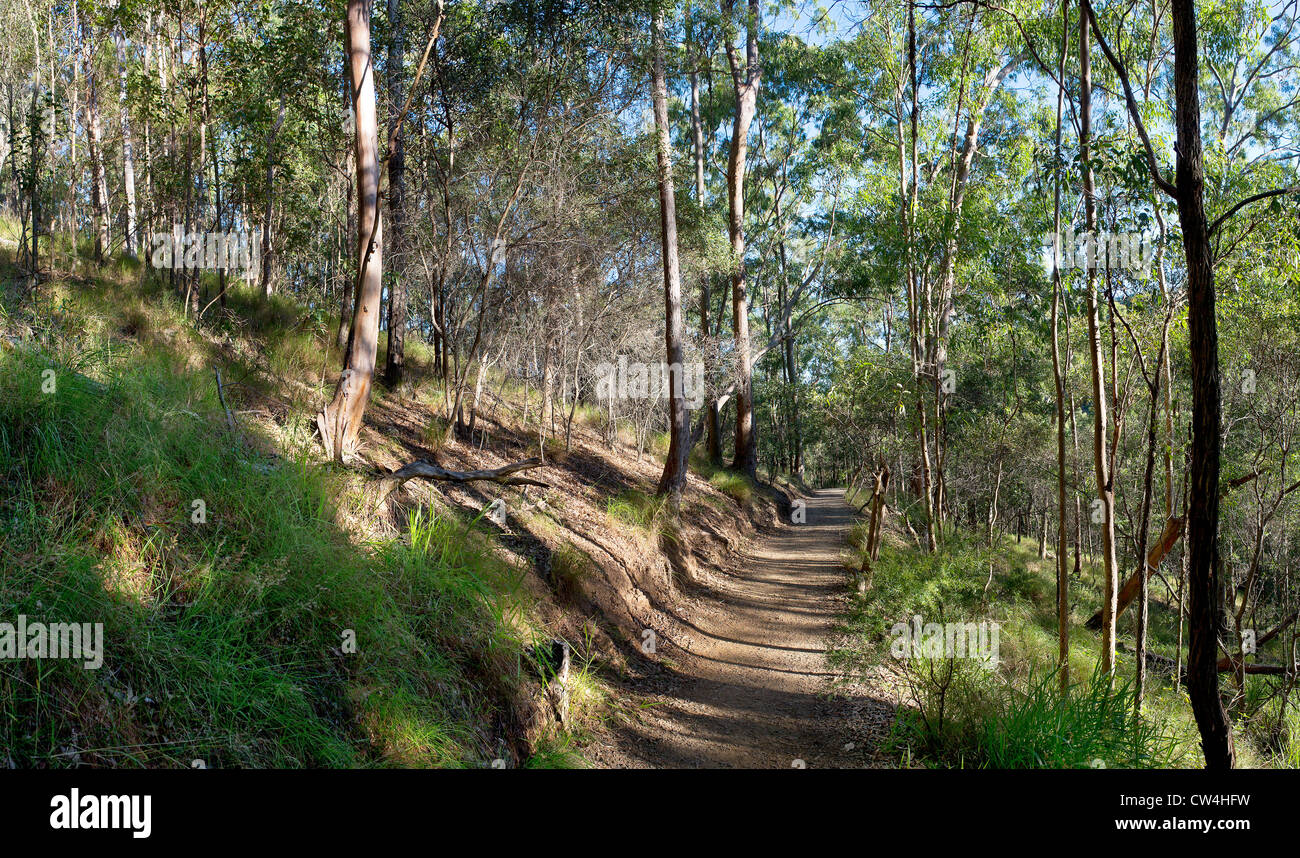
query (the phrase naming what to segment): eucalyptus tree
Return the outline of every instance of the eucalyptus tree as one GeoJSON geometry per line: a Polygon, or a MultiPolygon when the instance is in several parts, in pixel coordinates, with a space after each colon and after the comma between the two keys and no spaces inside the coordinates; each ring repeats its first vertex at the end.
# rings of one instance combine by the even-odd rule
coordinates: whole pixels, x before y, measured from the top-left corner
{"type": "Polygon", "coordinates": [[[734,91],[735,109],[728,153],[727,186],[729,235],[732,249],[732,317],[737,375],[734,468],[753,476],[757,467],[757,445],[754,422],[748,283],[746,273],[745,188],[750,128],[755,115],[762,76],[762,66],[759,54],[761,19],[760,0],[750,0],[740,13],[744,24],[736,24],[736,0],[723,0],[723,8],[728,14],[725,33],[725,49],[734,91]],[[743,32],[744,52],[737,46],[738,30],[743,32]]]}
{"type": "Polygon", "coordinates": [[[370,28],[371,0],[348,0],[345,32],[350,83],[355,114],[355,146],[357,170],[356,300],[348,349],[333,400],[318,414],[317,423],[325,449],[340,463],[358,449],[362,419],[369,401],[377,354],[382,286],[383,242],[382,217],[379,211],[379,178],[378,125],[370,28]]]}

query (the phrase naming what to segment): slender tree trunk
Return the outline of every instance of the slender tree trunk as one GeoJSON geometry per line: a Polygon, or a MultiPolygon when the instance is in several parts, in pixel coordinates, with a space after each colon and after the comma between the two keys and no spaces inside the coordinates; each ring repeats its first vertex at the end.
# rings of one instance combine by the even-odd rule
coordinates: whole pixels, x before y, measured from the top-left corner
{"type": "Polygon", "coordinates": [[[38,75],[37,86],[33,89],[29,113],[29,134],[30,140],[28,189],[30,214],[29,270],[33,283],[39,278],[39,241],[41,221],[40,208],[39,165],[45,158],[44,136],[41,125],[42,121],[41,95],[38,75]]]}
{"type": "Polygon", "coordinates": [[[916,211],[919,192],[918,135],[920,113],[916,48],[915,3],[909,1],[908,11],[907,53],[911,103],[910,118],[911,179],[907,202],[906,235],[907,253],[909,316],[911,330],[913,371],[916,388],[916,429],[920,460],[920,493],[924,501],[926,516],[926,549],[932,553],[936,550],[935,509],[924,390],[925,386],[925,359],[928,352],[928,301],[922,302],[919,267],[916,250],[916,211]]]}
{"type": "Polygon", "coordinates": [[[658,493],[667,496],[673,508],[679,507],[682,488],[686,480],[690,425],[683,389],[684,352],[680,270],[678,252],[674,181],[672,173],[670,128],[668,115],[666,74],[664,64],[665,29],[662,8],[656,7],[653,25],[652,95],[656,132],[656,155],[660,203],[665,313],[665,341],[670,385],[668,393],[670,443],[664,468],[658,487],[658,493]]]}
{"type": "MultiPolygon", "coordinates": [[[[728,35],[727,52],[735,89],[735,113],[730,144],[727,179],[729,210],[729,232],[731,245],[733,325],[739,383],[737,387],[734,468],[753,477],[757,469],[757,447],[753,414],[752,368],[750,362],[749,319],[745,256],[746,242],[744,223],[744,190],[747,156],[747,138],[756,109],[761,76],[758,42],[760,15],[760,0],[749,0],[745,27],[746,47],[743,67],[733,39],[728,35]]],[[[729,14],[734,9],[734,0],[724,0],[724,8],[729,14]]]]}
{"type": "MultiPolygon", "coordinates": [[[[69,213],[72,238],[72,246],[74,261],[77,255],[77,243],[79,230],[78,203],[80,179],[81,174],[77,143],[77,125],[80,112],[80,93],[81,63],[77,60],[81,55],[81,34],[79,20],[79,1],[74,0],[72,7],[71,33],[73,42],[71,63],[72,69],[72,81],[70,95],[70,119],[68,125],[69,163],[71,172],[68,190],[69,213]]],[[[0,167],[3,163],[3,156],[0,154],[0,167]]]]}
{"type": "Polygon", "coordinates": [[[131,128],[127,88],[127,63],[125,34],[119,29],[117,33],[117,55],[120,71],[120,103],[123,140],[124,182],[127,221],[124,242],[124,250],[128,255],[135,256],[139,251],[139,243],[135,179],[134,146],[131,128]]]}
{"type": "MultiPolygon", "coordinates": [[[[693,68],[690,74],[691,107],[691,126],[695,175],[695,190],[697,206],[703,211],[705,204],[705,162],[704,139],[700,109],[700,97],[698,72],[693,68]]],[[[706,404],[706,449],[709,462],[719,466],[722,461],[718,406],[716,399],[710,396],[706,404]]],[[[711,335],[709,319],[710,297],[710,276],[707,271],[701,273],[699,306],[700,320],[700,333],[703,340],[707,341],[711,335]]]]}
{"type": "MultiPolygon", "coordinates": [[[[143,204],[143,235],[139,241],[147,262],[150,239],[155,229],[154,215],[155,211],[152,158],[152,127],[150,119],[146,116],[143,133],[144,183],[143,204]]],[[[143,71],[146,81],[151,78],[155,53],[155,44],[156,38],[153,13],[148,11],[145,16],[145,24],[143,58],[143,71]]]]}
{"type": "Polygon", "coordinates": [[[1143,484],[1143,494],[1137,534],[1136,553],[1140,577],[1139,608],[1136,633],[1135,714],[1140,716],[1146,676],[1145,668],[1149,614],[1149,578],[1151,571],[1147,566],[1147,535],[1153,496],[1153,481],[1155,464],[1157,425],[1160,403],[1161,369],[1164,361],[1168,335],[1168,315],[1163,329],[1159,357],[1149,380],[1150,402],[1147,430],[1147,447],[1143,484]]]}
{"type": "MultiPolygon", "coordinates": [[[[285,110],[285,97],[281,96],[276,120],[268,136],[267,146],[266,183],[262,229],[261,286],[264,297],[269,298],[274,292],[274,236],[272,227],[274,212],[274,174],[276,141],[284,120],[285,110]]],[[[360,122],[358,117],[357,140],[361,141],[360,122]]],[[[367,22],[369,18],[369,7],[367,4],[366,16],[367,22]]],[[[363,211],[366,204],[363,199],[361,205],[363,211]]],[[[374,78],[369,78],[372,88],[374,78]]],[[[367,54],[368,52],[368,32],[367,34],[367,54]]],[[[359,153],[360,143],[356,145],[359,153]]]]}
{"type": "MultiPolygon", "coordinates": [[[[1114,523],[1114,494],[1107,451],[1108,408],[1095,273],[1091,258],[1086,262],[1088,328],[1094,415],[1094,464],[1098,497],[1101,503],[1102,546],[1104,569],[1101,672],[1113,677],[1116,651],[1115,628],[1117,612],[1118,580],[1114,523]]],[[[1089,7],[1085,2],[1080,13],[1080,158],[1082,165],[1087,230],[1095,236],[1097,225],[1095,191],[1091,166],[1091,95],[1090,40],[1088,31],[1089,7]]]]}
{"type": "Polygon", "coordinates": [[[102,263],[109,249],[108,206],[108,194],[104,160],[102,125],[98,101],[97,75],[93,66],[93,46],[87,46],[86,65],[87,89],[87,112],[89,120],[89,144],[92,174],[92,206],[95,228],[94,260],[98,263],[102,263]]]}
{"type": "MultiPolygon", "coordinates": [[[[774,210],[777,232],[779,275],[777,279],[778,295],[778,305],[784,312],[780,321],[785,333],[782,344],[783,370],[788,391],[786,405],[788,416],[789,452],[789,471],[792,476],[802,478],[803,473],[802,454],[802,442],[797,377],[795,362],[795,343],[790,317],[793,310],[788,301],[789,285],[788,263],[785,237],[786,223],[779,192],[774,199],[774,210]]],[[[783,178],[786,168],[784,164],[782,168],[783,178]]]]}
{"type": "MultiPolygon", "coordinates": [[[[1060,314],[1062,299],[1062,286],[1059,255],[1053,254],[1052,349],[1057,431],[1057,514],[1056,596],[1057,600],[1059,687],[1063,695],[1069,688],[1069,574],[1067,564],[1066,415],[1065,410],[1066,398],[1060,339],[1060,314]]],[[[1064,67],[1069,45],[1069,0],[1061,0],[1062,40],[1058,74],[1059,84],[1056,107],[1055,144],[1055,163],[1061,163],[1061,129],[1064,93],[1064,67]]],[[[1061,178],[1058,172],[1054,185],[1054,242],[1059,241],[1061,229],[1061,178]]]]}
{"type": "MultiPolygon", "coordinates": [[[[339,325],[336,338],[337,345],[340,351],[346,350],[349,344],[352,318],[355,312],[354,277],[343,267],[339,325]]],[[[346,252],[348,242],[354,234],[355,215],[353,202],[356,185],[356,163],[355,148],[347,152],[345,178],[346,183],[345,200],[346,215],[341,243],[346,252]]],[[[348,105],[352,104],[351,86],[345,83],[346,100],[348,105]]]]}
{"type": "Polygon", "coordinates": [[[318,415],[317,422],[325,448],[338,463],[358,448],[362,420],[368,403],[377,354],[380,304],[382,293],[382,220],[378,206],[379,174],[377,113],[370,36],[371,0],[348,0],[345,35],[351,85],[356,112],[355,148],[357,168],[357,297],[348,349],[333,401],[318,415]]]}
{"type": "MultiPolygon", "coordinates": [[[[31,96],[28,114],[29,148],[29,172],[27,185],[30,219],[30,243],[24,249],[28,250],[28,264],[33,283],[39,276],[39,236],[40,232],[39,181],[39,165],[44,159],[44,135],[42,125],[44,90],[42,79],[43,62],[41,56],[39,29],[29,1],[24,6],[32,36],[35,61],[35,77],[31,84],[31,96]]],[[[51,87],[56,82],[51,79],[51,87]]],[[[24,234],[26,225],[24,220],[24,234]]]]}
{"type": "Polygon", "coordinates": [[[1173,0],[1171,9],[1174,55],[1175,121],[1177,137],[1176,191],[1187,269],[1189,342],[1192,370],[1193,430],[1188,517],[1188,568],[1189,622],[1188,692],[1200,732],[1207,769],[1226,769],[1235,766],[1235,749],[1228,718],[1218,691],[1217,643],[1223,622],[1218,541],[1221,404],[1214,271],[1203,197],[1204,182],[1200,125],[1198,41],[1194,0],[1173,0]]]}
{"type": "Polygon", "coordinates": [[[947,395],[945,372],[947,365],[949,330],[955,309],[956,266],[959,250],[959,239],[963,221],[964,199],[977,148],[985,108],[1001,83],[1020,62],[1017,56],[986,76],[982,82],[983,101],[972,109],[968,119],[960,154],[956,162],[949,197],[950,220],[942,254],[936,333],[934,343],[934,433],[935,455],[933,474],[934,511],[937,535],[942,536],[947,495],[945,473],[947,453],[946,399],[947,395]]]}
{"type": "Polygon", "coordinates": [[[403,252],[405,173],[404,136],[397,124],[399,120],[398,112],[404,103],[403,30],[400,0],[388,0],[388,15],[392,32],[388,61],[391,149],[388,164],[390,223],[392,228],[389,239],[390,257],[390,291],[388,321],[388,347],[386,356],[385,379],[390,388],[395,387],[402,379],[404,371],[404,341],[408,312],[408,293],[401,261],[403,252]]]}

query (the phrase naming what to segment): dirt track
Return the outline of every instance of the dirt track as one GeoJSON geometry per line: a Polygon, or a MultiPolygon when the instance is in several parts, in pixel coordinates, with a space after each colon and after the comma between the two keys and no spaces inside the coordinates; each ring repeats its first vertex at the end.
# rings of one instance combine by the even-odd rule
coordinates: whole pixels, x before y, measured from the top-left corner
{"type": "Polygon", "coordinates": [[[616,730],[612,746],[592,755],[596,765],[665,768],[721,767],[725,768],[858,767],[886,765],[875,756],[876,744],[887,729],[892,707],[857,685],[832,694],[824,655],[834,620],[841,610],[847,584],[839,556],[852,513],[839,490],[823,490],[806,499],[806,524],[789,524],[750,547],[733,570],[720,571],[678,619],[682,630],[671,642],[672,670],[635,691],[629,722],[616,730]]]}

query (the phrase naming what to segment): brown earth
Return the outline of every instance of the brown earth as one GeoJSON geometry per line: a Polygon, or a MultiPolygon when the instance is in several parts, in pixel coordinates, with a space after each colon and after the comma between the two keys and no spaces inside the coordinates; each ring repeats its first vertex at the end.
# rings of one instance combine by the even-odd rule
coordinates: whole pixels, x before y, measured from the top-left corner
{"type": "Polygon", "coordinates": [[[733,569],[701,572],[702,583],[674,616],[676,628],[655,642],[666,670],[638,681],[630,690],[625,722],[611,729],[607,743],[584,750],[595,765],[606,767],[701,768],[877,767],[890,765],[878,749],[892,719],[894,706],[869,687],[842,682],[826,665],[824,655],[834,635],[834,623],[847,597],[847,582],[839,551],[853,516],[840,490],[821,490],[806,498],[806,524],[784,524],[774,533],[762,535],[734,557],[733,569]]]}

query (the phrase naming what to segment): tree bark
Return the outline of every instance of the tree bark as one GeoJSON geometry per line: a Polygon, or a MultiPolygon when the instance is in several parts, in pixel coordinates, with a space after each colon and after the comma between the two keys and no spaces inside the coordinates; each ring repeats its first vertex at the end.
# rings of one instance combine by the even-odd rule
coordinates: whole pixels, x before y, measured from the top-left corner
{"type": "Polygon", "coordinates": [[[380,303],[382,295],[382,220],[378,207],[379,169],[377,115],[370,38],[371,0],[348,0],[345,30],[347,52],[356,118],[355,150],[357,167],[357,294],[348,349],[333,401],[318,414],[317,422],[325,448],[339,463],[358,449],[361,424],[369,399],[377,352],[380,303]]]}
{"type": "Polygon", "coordinates": [[[400,0],[387,0],[388,15],[392,32],[388,61],[389,102],[391,106],[390,129],[392,144],[388,162],[390,225],[389,247],[392,252],[388,321],[388,345],[385,368],[385,381],[391,389],[401,381],[404,371],[404,338],[408,312],[408,292],[400,263],[404,230],[405,167],[404,138],[401,132],[399,106],[403,104],[404,75],[403,66],[403,28],[400,0]]]}
{"type": "Polygon", "coordinates": [[[1189,345],[1192,368],[1193,430],[1188,518],[1189,568],[1189,619],[1188,689],[1208,769],[1229,769],[1235,765],[1235,748],[1228,719],[1219,692],[1216,656],[1223,618],[1218,541],[1221,402],[1213,262],[1204,207],[1196,19],[1194,0],[1173,0],[1171,10],[1173,39],[1177,170],[1175,184],[1187,269],[1189,345]]]}
{"type": "Polygon", "coordinates": [[[98,101],[97,76],[93,63],[93,35],[86,49],[87,107],[89,118],[89,142],[92,176],[92,206],[95,228],[94,260],[98,263],[102,263],[109,249],[108,206],[108,195],[104,159],[102,124],[98,101]]]}
{"type": "MultiPolygon", "coordinates": [[[[1057,430],[1057,511],[1056,594],[1057,600],[1059,688],[1063,694],[1069,689],[1069,574],[1067,564],[1067,522],[1065,385],[1061,351],[1059,322],[1062,299],[1062,283],[1058,258],[1054,254],[1052,275],[1053,285],[1052,314],[1052,350],[1057,430]]],[[[1059,84],[1056,107],[1055,144],[1055,160],[1059,164],[1061,160],[1061,129],[1064,94],[1064,71],[1069,42],[1069,0],[1061,0],[1062,40],[1058,74],[1059,84]]],[[[1056,235],[1060,236],[1061,220],[1061,182],[1059,174],[1054,185],[1054,228],[1056,235]]]]}
{"type": "MultiPolygon", "coordinates": [[[[1115,625],[1117,614],[1118,577],[1115,543],[1114,490],[1107,451],[1108,408],[1103,359],[1095,271],[1090,259],[1086,269],[1089,348],[1094,409],[1094,432],[1093,447],[1097,494],[1102,506],[1102,546],[1104,567],[1102,645],[1100,668],[1104,674],[1113,675],[1115,662],[1115,625]]],[[[1095,235],[1097,226],[1095,190],[1091,165],[1091,90],[1090,45],[1088,26],[1091,8],[1084,2],[1080,16],[1080,159],[1082,166],[1087,231],[1095,235]]]]}
{"type": "MultiPolygon", "coordinates": [[[[735,109],[728,163],[729,236],[731,244],[733,327],[736,350],[736,366],[739,384],[737,389],[734,468],[752,477],[757,473],[757,447],[753,414],[752,370],[750,356],[747,284],[745,257],[746,243],[744,224],[744,187],[747,157],[747,137],[755,114],[761,77],[758,42],[760,15],[759,0],[749,0],[745,27],[746,45],[744,67],[730,33],[727,39],[727,53],[735,89],[735,109]]],[[[735,0],[724,0],[724,11],[733,12],[735,0]]]]}
{"type": "Polygon", "coordinates": [[[124,248],[126,253],[133,256],[137,255],[139,247],[135,178],[134,149],[128,104],[125,36],[119,28],[117,35],[117,55],[120,71],[120,94],[119,98],[123,139],[124,181],[127,221],[124,248]]]}
{"type": "Polygon", "coordinates": [[[669,425],[670,443],[664,468],[658,487],[658,494],[667,496],[674,509],[679,506],[682,488],[686,480],[690,425],[683,387],[684,356],[680,269],[679,263],[674,180],[672,172],[670,131],[667,102],[667,88],[664,58],[665,28],[662,9],[656,6],[653,25],[652,96],[656,133],[656,158],[660,201],[662,256],[664,283],[666,357],[669,368],[669,425]]]}
{"type": "MultiPolygon", "coordinates": [[[[705,162],[704,139],[700,109],[698,70],[692,69],[690,76],[691,102],[691,126],[695,175],[695,190],[697,206],[703,211],[705,204],[705,162]]],[[[706,449],[709,462],[719,466],[722,461],[717,399],[710,396],[705,406],[706,432],[706,449]]],[[[709,319],[710,297],[710,277],[707,271],[701,273],[699,306],[700,320],[700,335],[706,342],[711,335],[709,319]]]]}
{"type": "MultiPolygon", "coordinates": [[[[261,287],[265,298],[269,298],[274,292],[274,239],[272,228],[274,197],[274,151],[278,135],[283,123],[285,111],[285,98],[281,96],[279,104],[277,118],[268,136],[267,145],[267,152],[265,202],[262,223],[261,287]]],[[[360,137],[360,130],[358,122],[358,140],[360,137]]],[[[367,9],[367,21],[369,13],[367,9]]]]}

